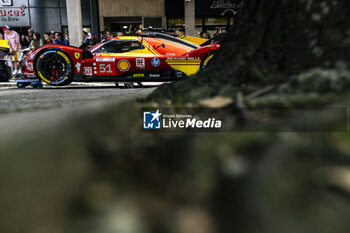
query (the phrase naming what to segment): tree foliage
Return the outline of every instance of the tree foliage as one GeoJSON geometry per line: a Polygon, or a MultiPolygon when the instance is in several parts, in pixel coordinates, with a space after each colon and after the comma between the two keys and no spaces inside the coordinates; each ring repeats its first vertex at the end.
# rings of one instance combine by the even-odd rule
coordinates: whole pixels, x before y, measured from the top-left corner
{"type": "Polygon", "coordinates": [[[194,102],[199,99],[219,95],[232,95],[239,90],[246,94],[267,85],[287,82],[291,77],[314,68],[320,68],[331,69],[336,67],[339,62],[343,62],[347,67],[350,56],[350,22],[347,18],[347,13],[350,8],[350,2],[343,0],[326,1],[300,0],[295,1],[287,0],[273,0],[268,1],[252,0],[243,2],[235,24],[214,60],[206,70],[185,81],[164,85],[149,98],[156,101],[167,99],[177,102],[194,102]]]}

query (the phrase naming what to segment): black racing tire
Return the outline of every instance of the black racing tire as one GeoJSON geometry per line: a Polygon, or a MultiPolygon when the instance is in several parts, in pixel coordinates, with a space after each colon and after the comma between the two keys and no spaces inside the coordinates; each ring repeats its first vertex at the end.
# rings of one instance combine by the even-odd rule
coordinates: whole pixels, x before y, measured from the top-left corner
{"type": "Polygon", "coordinates": [[[0,73],[0,82],[8,82],[8,78],[9,79],[7,75],[0,73]]]}
{"type": "Polygon", "coordinates": [[[48,50],[41,53],[36,61],[35,66],[36,72],[39,78],[49,85],[56,86],[64,86],[69,84],[73,81],[74,75],[74,67],[73,63],[68,54],[63,51],[55,49],[51,49],[53,50],[48,50]]]}
{"type": "Polygon", "coordinates": [[[207,66],[211,63],[214,56],[215,56],[215,52],[211,51],[213,52],[209,52],[202,60],[200,66],[200,70],[202,70],[206,69],[207,66]]]}
{"type": "Polygon", "coordinates": [[[12,74],[11,73],[11,69],[5,62],[0,60],[0,82],[8,82],[11,78],[12,74]]]}
{"type": "Polygon", "coordinates": [[[25,88],[27,88],[25,87],[30,85],[30,83],[26,82],[17,82],[17,84],[16,84],[18,88],[22,88],[20,89],[25,88]]]}

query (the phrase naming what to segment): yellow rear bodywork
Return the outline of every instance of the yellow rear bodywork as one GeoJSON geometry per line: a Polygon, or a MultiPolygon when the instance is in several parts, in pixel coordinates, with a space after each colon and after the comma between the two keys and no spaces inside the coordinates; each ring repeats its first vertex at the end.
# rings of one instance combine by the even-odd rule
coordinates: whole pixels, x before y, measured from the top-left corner
{"type": "Polygon", "coordinates": [[[187,36],[179,35],[177,38],[187,41],[191,42],[198,45],[202,45],[204,43],[208,41],[208,39],[206,39],[195,37],[187,36]]]}
{"type": "Polygon", "coordinates": [[[168,60],[165,62],[175,70],[181,71],[187,75],[188,76],[194,75],[195,74],[199,71],[201,62],[201,60],[168,60]]]}

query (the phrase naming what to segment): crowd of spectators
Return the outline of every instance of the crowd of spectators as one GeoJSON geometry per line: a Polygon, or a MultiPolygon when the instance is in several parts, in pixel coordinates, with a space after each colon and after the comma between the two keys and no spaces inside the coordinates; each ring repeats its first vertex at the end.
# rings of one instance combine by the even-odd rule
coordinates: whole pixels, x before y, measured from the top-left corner
{"type": "Polygon", "coordinates": [[[39,32],[35,32],[33,28],[29,28],[26,33],[20,35],[14,30],[8,26],[2,26],[2,33],[0,30],[0,40],[9,40],[9,47],[11,58],[12,64],[9,64],[13,70],[13,75],[20,72],[18,61],[22,59],[24,55],[23,51],[33,51],[38,48],[44,45],[55,44],[65,45],[69,45],[68,39],[64,38],[61,32],[48,32],[44,33],[44,37],[43,38],[39,32]]]}
{"type": "Polygon", "coordinates": [[[44,33],[42,38],[41,33],[34,32],[33,28],[29,28],[27,34],[22,34],[21,37],[20,43],[23,49],[28,48],[31,50],[34,50],[41,46],[46,45],[52,44],[69,45],[69,43],[68,39],[64,38],[61,32],[48,32],[44,33]]]}

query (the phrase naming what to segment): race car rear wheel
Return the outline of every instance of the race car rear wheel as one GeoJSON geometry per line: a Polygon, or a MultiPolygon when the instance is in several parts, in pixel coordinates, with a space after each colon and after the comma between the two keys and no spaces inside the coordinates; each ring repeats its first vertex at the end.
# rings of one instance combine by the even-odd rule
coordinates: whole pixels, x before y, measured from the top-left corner
{"type": "Polygon", "coordinates": [[[200,69],[203,70],[211,63],[213,58],[215,54],[214,52],[209,52],[202,60],[201,64],[200,65],[200,69]]]}
{"type": "Polygon", "coordinates": [[[68,84],[73,81],[74,73],[74,69],[72,61],[66,53],[62,51],[53,49],[55,50],[49,50],[42,53],[37,60],[35,68],[38,75],[42,80],[50,85],[59,86],[63,86],[68,84]]]}

